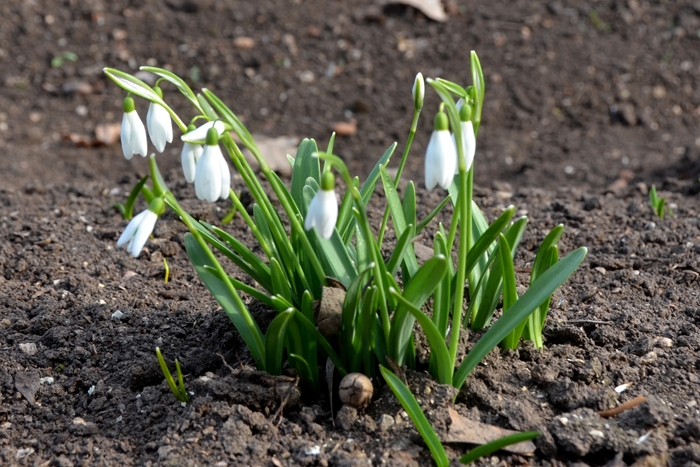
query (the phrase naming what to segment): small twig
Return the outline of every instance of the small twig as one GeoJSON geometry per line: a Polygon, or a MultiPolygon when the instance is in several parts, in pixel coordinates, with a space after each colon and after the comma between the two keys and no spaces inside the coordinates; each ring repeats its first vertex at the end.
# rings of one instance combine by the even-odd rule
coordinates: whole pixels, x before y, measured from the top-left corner
{"type": "Polygon", "coordinates": [[[230,373],[235,373],[234,369],[229,365],[222,354],[216,353],[218,354],[215,354],[221,358],[224,365],[226,367],[232,372],[230,373]]]}
{"type": "Polygon", "coordinates": [[[566,323],[587,324],[613,324],[613,322],[611,321],[591,320],[587,320],[583,319],[585,320],[567,320],[566,323]]]}
{"type": "Polygon", "coordinates": [[[294,380],[294,384],[289,387],[286,392],[285,396],[282,400],[278,409],[272,419],[273,420],[278,417],[279,417],[275,425],[277,428],[281,424],[282,418],[282,412],[293,392],[298,386],[299,380],[298,375],[294,380]]]}
{"type": "Polygon", "coordinates": [[[598,412],[598,415],[602,417],[607,418],[615,416],[625,411],[633,408],[641,404],[646,401],[645,397],[640,395],[635,398],[620,405],[612,409],[607,410],[598,412]]]}

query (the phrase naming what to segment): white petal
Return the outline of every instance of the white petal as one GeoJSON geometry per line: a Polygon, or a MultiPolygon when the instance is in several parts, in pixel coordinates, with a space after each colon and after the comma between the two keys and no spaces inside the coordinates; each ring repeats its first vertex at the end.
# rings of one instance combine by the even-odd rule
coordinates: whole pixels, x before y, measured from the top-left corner
{"type": "Polygon", "coordinates": [[[432,190],[437,184],[437,180],[436,175],[437,171],[436,166],[439,164],[438,155],[436,151],[436,132],[432,132],[426,152],[425,161],[425,185],[428,190],[432,190]]]}
{"type": "Polygon", "coordinates": [[[434,170],[434,176],[440,186],[445,189],[449,188],[454,177],[455,171],[455,167],[457,163],[457,155],[455,146],[448,130],[435,131],[436,137],[434,144],[434,148],[436,155],[436,163],[433,168],[434,170]]]}
{"type": "Polygon", "coordinates": [[[129,251],[135,259],[138,257],[153,229],[158,218],[158,215],[149,210],[144,211],[144,216],[137,230],[130,243],[128,252],[129,251]]]}
{"type": "Polygon", "coordinates": [[[220,199],[228,199],[230,192],[231,179],[229,167],[225,159],[218,146],[215,146],[219,153],[221,177],[221,188],[220,199]]]}
{"type": "Polygon", "coordinates": [[[130,137],[131,137],[131,125],[128,117],[126,113],[124,113],[121,126],[120,135],[121,144],[123,152],[124,157],[129,161],[133,156],[133,154],[130,137]]]}
{"type": "Polygon", "coordinates": [[[185,178],[188,183],[193,183],[195,179],[196,168],[196,164],[203,150],[202,146],[188,143],[185,143],[182,150],[181,157],[182,166],[185,178]]]}
{"type": "Polygon", "coordinates": [[[197,163],[194,183],[195,187],[196,195],[199,199],[214,202],[218,199],[221,193],[221,161],[217,157],[216,149],[221,157],[221,153],[217,146],[210,146],[206,145],[202,155],[197,163]]]}
{"type": "Polygon", "coordinates": [[[476,147],[476,144],[474,132],[473,125],[471,121],[461,122],[461,128],[466,168],[467,172],[471,167],[474,159],[476,147]]]}
{"type": "Polygon", "coordinates": [[[146,211],[144,211],[133,217],[122,234],[119,238],[117,242],[117,247],[121,247],[132,239],[140,224],[145,215],[146,211]]]}
{"type": "Polygon", "coordinates": [[[333,234],[338,215],[338,206],[334,190],[327,191],[320,189],[309,204],[304,226],[306,230],[310,230],[312,227],[316,227],[318,235],[322,238],[329,239],[333,234]]]}
{"type": "Polygon", "coordinates": [[[212,126],[217,129],[220,136],[223,133],[225,126],[223,122],[218,120],[208,122],[194,130],[190,132],[186,133],[181,136],[181,140],[185,142],[204,144],[206,139],[207,132],[212,126]]]}
{"type": "Polygon", "coordinates": [[[130,140],[131,150],[133,154],[139,154],[146,158],[147,152],[147,139],[145,126],[138,115],[136,111],[134,111],[126,114],[126,115],[129,120],[131,130],[129,140],[130,140]]]}
{"type": "Polygon", "coordinates": [[[151,103],[148,110],[147,117],[147,122],[148,130],[152,143],[161,154],[165,148],[166,143],[172,141],[172,123],[169,114],[165,108],[159,104],[151,103]]]}

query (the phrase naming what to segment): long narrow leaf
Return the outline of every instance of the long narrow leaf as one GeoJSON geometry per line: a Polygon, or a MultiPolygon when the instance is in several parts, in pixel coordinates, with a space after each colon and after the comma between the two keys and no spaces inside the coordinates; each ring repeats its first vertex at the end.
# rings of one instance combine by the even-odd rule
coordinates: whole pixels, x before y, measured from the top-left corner
{"type": "Polygon", "coordinates": [[[449,194],[444,200],[425,217],[416,227],[416,235],[420,234],[422,231],[428,224],[438,213],[442,211],[446,204],[450,201],[451,197],[449,194]]]}
{"type": "Polygon", "coordinates": [[[364,205],[367,206],[371,197],[374,192],[375,187],[380,175],[380,167],[388,164],[393,153],[398,143],[393,143],[385,152],[377,162],[360,190],[364,205]]]}
{"type": "Polygon", "coordinates": [[[408,227],[399,238],[389,259],[386,264],[387,270],[392,276],[396,276],[400,264],[409,246],[411,241],[414,237],[415,232],[412,225],[409,225],[408,227]]]}
{"type": "Polygon", "coordinates": [[[316,340],[320,345],[326,354],[331,360],[336,368],[342,376],[346,376],[347,372],[343,363],[333,348],[324,337],[317,329],[314,323],[297,310],[295,311],[295,315],[299,321],[309,332],[316,340]]]}
{"type": "Polygon", "coordinates": [[[471,450],[460,458],[460,463],[464,464],[468,464],[480,458],[491,454],[508,446],[538,438],[541,434],[538,432],[531,431],[529,432],[523,432],[503,437],[475,448],[471,450]]]}
{"type": "Polygon", "coordinates": [[[418,308],[404,298],[398,290],[391,288],[390,292],[396,299],[398,303],[406,309],[420,324],[427,338],[430,347],[431,355],[435,354],[438,364],[437,379],[440,384],[451,384],[454,369],[445,340],[440,331],[430,318],[418,308]]]}
{"type": "Polygon", "coordinates": [[[266,337],[266,352],[267,360],[266,371],[272,375],[277,375],[281,374],[283,359],[285,337],[285,333],[290,319],[294,316],[295,310],[291,308],[279,314],[271,323],[268,329],[266,337]]]}
{"type": "Polygon", "coordinates": [[[167,70],[161,68],[146,66],[141,66],[140,70],[153,73],[175,85],[182,94],[194,105],[196,109],[202,113],[204,112],[196,96],[189,86],[178,76],[167,70]]]}
{"type": "Polygon", "coordinates": [[[380,365],[380,370],[385,380],[409,416],[428,447],[438,467],[448,467],[450,463],[444,448],[417,401],[411,392],[398,377],[385,367],[380,365]]]}
{"type": "Polygon", "coordinates": [[[265,370],[266,361],[265,338],[243,302],[237,294],[233,294],[220,278],[210,271],[207,266],[213,267],[204,251],[192,234],[188,233],[184,239],[187,253],[200,278],[229,317],[245,342],[259,368],[265,370]]]}
{"type": "Polygon", "coordinates": [[[499,319],[481,338],[467,355],[455,375],[453,382],[454,387],[459,389],[475,366],[511,331],[531,313],[550,295],[568,279],[579,266],[585,258],[587,250],[584,246],[571,253],[547,270],[510,309],[510,316],[505,320],[499,319]]]}
{"type": "Polygon", "coordinates": [[[320,184],[320,168],[319,159],[312,155],[319,150],[316,143],[313,139],[303,139],[297,150],[292,174],[291,187],[291,195],[295,203],[305,218],[307,208],[303,196],[303,189],[307,182],[307,178],[311,178],[320,184]]]}
{"type": "MultiPolygon", "coordinates": [[[[380,166],[380,175],[383,183],[385,194],[390,210],[392,216],[393,222],[397,237],[400,237],[408,227],[402,204],[395,187],[393,180],[387,171],[385,166],[380,166]]],[[[407,282],[415,274],[418,269],[418,264],[413,247],[410,244],[404,257],[404,262],[408,271],[409,277],[403,279],[407,282]]]]}
{"type": "Polygon", "coordinates": [[[111,68],[104,68],[104,73],[121,88],[131,93],[148,100],[148,101],[155,102],[164,106],[166,105],[161,97],[147,84],[143,81],[127,73],[111,68]]]}

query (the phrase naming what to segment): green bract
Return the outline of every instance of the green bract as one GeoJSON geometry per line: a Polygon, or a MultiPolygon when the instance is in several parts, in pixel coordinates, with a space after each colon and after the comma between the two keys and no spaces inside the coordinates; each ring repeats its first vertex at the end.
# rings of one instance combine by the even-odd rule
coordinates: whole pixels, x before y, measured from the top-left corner
{"type": "MultiPolygon", "coordinates": [[[[564,228],[557,225],[543,241],[534,262],[528,290],[518,297],[513,259],[527,223],[527,218],[513,219],[515,208],[511,206],[490,224],[472,198],[474,164],[460,162],[446,198],[423,220],[417,217],[416,186],[411,180],[400,191],[402,172],[408,158],[422,105],[414,105],[413,120],[396,175],[392,177],[387,169],[397,144],[393,143],[383,154],[365,181],[352,177],[343,161],[334,152],[334,136],[323,152],[314,140],[304,139],[289,160],[293,170],[289,185],[270,169],[249,132],[228,106],[208,89],[196,95],[180,78],[164,69],[142,68],[159,76],[159,84],[172,83],[195,108],[194,120],[220,121],[227,131],[209,130],[208,144],[221,144],[255,200],[251,216],[231,189],[232,213],[251,230],[262,252],[261,256],[222,229],[190,217],[166,187],[153,157],[151,161],[152,191],[144,186],[144,178],[133,192],[123,211],[130,215],[136,194],[161,197],[189,229],[184,245],[195,270],[237,328],[258,368],[278,375],[286,364],[300,376],[305,388],[313,393],[321,391],[320,356],[329,358],[340,375],[357,371],[373,377],[380,365],[416,366],[415,341],[416,321],[425,334],[431,348],[429,371],[439,382],[460,388],[474,367],[497,345],[516,349],[521,336],[542,347],[542,333],[552,294],[577,269],[587,254],[583,247],[560,259],[557,245],[564,228]],[[320,189],[333,190],[335,173],[344,186],[335,227],[327,239],[303,227],[310,203],[320,189]],[[416,256],[413,241],[450,200],[455,205],[447,232],[440,223],[433,241],[434,256],[421,264],[416,256]],[[249,312],[240,294],[246,294],[278,313],[266,329],[261,329],[249,312]],[[371,228],[366,211],[379,182],[387,200],[383,219],[378,232],[371,228]],[[459,334],[464,326],[489,329],[467,355],[461,355],[459,334]],[[252,278],[253,286],[228,276],[220,262],[226,258],[252,278]],[[235,141],[240,141],[254,156],[270,188],[264,188],[235,141]],[[382,255],[384,234],[390,218],[397,239],[388,258],[382,255]],[[335,317],[330,305],[331,286],[344,288],[335,317]],[[503,314],[494,324],[490,324],[501,299],[503,314]],[[422,306],[432,299],[432,313],[426,313],[422,306]]],[[[462,128],[468,128],[470,144],[456,144],[458,161],[465,161],[465,145],[471,153],[481,122],[485,85],[478,57],[471,53],[472,84],[467,87],[441,79],[425,79],[442,101],[436,124],[453,132],[455,141],[462,142],[462,128]]],[[[164,106],[184,133],[188,127],[153,88],[126,73],[106,68],[105,73],[127,92],[164,106]]],[[[405,407],[408,398],[385,369],[381,371],[405,407]]],[[[414,102],[423,102],[422,74],[413,91],[414,102]]],[[[444,465],[446,460],[433,441],[426,439],[439,464],[444,465]]]]}

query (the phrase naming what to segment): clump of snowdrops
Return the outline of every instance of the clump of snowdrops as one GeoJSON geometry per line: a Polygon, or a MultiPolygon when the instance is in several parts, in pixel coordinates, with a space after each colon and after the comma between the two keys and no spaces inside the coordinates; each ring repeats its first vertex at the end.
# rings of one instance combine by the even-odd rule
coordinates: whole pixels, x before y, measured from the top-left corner
{"type": "Polygon", "coordinates": [[[398,144],[390,144],[365,181],[352,176],[334,149],[333,135],[324,151],[311,138],[301,141],[295,156],[287,156],[293,169],[289,185],[270,169],[253,138],[234,112],[207,88],[197,94],[179,77],[163,68],[141,67],[159,77],[153,87],[129,74],[108,67],[104,73],[129,94],[125,99],[121,141],[125,158],[147,155],[147,132],[136,111],[134,96],[149,101],[147,124],[149,138],[159,153],[173,140],[173,121],[182,134],[182,165],[185,179],[194,185],[196,197],[209,203],[228,199],[252,233],[264,254],[259,256],[224,229],[193,218],[180,205],[159,174],[156,155],[150,156],[150,187],[146,176],[137,184],[122,210],[128,218],[140,193],[150,206],[133,218],[118,241],[137,258],[164,209],[170,208],[190,230],[184,240],[188,256],[199,276],[227,314],[246,343],[257,368],[277,375],[287,366],[298,374],[307,390],[320,391],[319,357],[328,357],[341,377],[356,371],[372,377],[380,369],[416,366],[414,333],[417,320],[430,345],[430,373],[438,382],[460,388],[474,367],[497,345],[514,350],[521,339],[532,340],[537,348],[543,347],[542,331],[552,294],[579,267],[587,252],[581,247],[560,259],[557,245],[565,227],[557,226],[545,237],[534,260],[528,291],[518,296],[513,258],[527,224],[527,217],[514,219],[515,207],[510,207],[490,223],[472,199],[474,163],[486,85],[477,55],[471,52],[471,85],[464,86],[439,78],[425,80],[419,72],[413,84],[413,119],[395,177],[387,170],[398,144]],[[444,189],[445,197],[426,218],[417,219],[415,182],[409,180],[400,194],[398,189],[423,107],[426,86],[434,90],[442,101],[434,117],[434,129],[425,156],[425,189],[444,189]],[[191,103],[195,115],[186,123],[166,104],[161,86],[177,89],[191,103]],[[438,222],[433,241],[434,256],[420,265],[412,243],[432,221],[438,222]],[[264,333],[249,313],[242,294],[268,305],[276,315],[264,333]],[[380,182],[387,201],[380,230],[372,230],[366,211],[380,182]],[[231,187],[230,162],[255,200],[250,216],[231,187]],[[466,355],[460,354],[459,333],[465,327],[489,329],[466,355]],[[231,261],[254,280],[253,286],[228,276],[221,261],[231,261]],[[252,153],[271,189],[266,192],[241,150],[241,144],[252,153]],[[381,249],[390,220],[396,239],[390,257],[382,257],[381,249]],[[340,303],[338,316],[318,316],[330,296],[340,303]],[[450,219],[445,225],[437,220],[447,202],[455,205],[450,219]],[[344,181],[338,206],[336,177],[344,181]],[[502,316],[491,324],[495,311],[502,302],[502,316]],[[432,298],[432,314],[423,311],[423,305],[432,298]],[[331,287],[342,288],[340,296],[331,287]]]}

